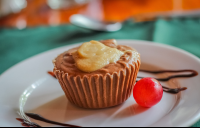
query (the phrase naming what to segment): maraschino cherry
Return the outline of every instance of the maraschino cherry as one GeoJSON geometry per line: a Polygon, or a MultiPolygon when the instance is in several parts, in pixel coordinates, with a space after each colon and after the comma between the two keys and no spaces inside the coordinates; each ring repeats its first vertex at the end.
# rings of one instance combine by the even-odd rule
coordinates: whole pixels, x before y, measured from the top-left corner
{"type": "Polygon", "coordinates": [[[136,83],[133,89],[133,96],[135,100],[140,106],[147,107],[151,107],[155,105],[160,102],[161,98],[162,100],[163,93],[162,84],[161,86],[160,82],[153,78],[147,77],[145,78],[143,78],[136,83]]]}

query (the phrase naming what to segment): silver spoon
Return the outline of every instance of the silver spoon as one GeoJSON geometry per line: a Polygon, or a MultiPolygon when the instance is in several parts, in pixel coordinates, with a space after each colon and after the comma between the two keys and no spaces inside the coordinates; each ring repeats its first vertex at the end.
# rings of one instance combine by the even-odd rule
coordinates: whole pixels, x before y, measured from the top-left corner
{"type": "Polygon", "coordinates": [[[122,28],[122,24],[118,22],[102,22],[88,17],[80,14],[75,14],[76,15],[72,15],[70,18],[70,20],[71,24],[84,28],[90,29],[92,30],[99,31],[114,32],[120,30],[122,28]]]}

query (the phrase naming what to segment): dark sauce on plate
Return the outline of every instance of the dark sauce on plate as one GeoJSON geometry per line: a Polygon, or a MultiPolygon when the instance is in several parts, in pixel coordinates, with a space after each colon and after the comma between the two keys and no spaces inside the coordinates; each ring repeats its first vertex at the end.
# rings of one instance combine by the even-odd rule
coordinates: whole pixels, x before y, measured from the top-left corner
{"type": "MultiPolygon", "coordinates": [[[[173,75],[166,78],[157,78],[159,79],[155,78],[159,81],[167,81],[173,78],[182,78],[186,77],[184,78],[189,77],[193,77],[198,75],[198,72],[194,70],[167,70],[153,71],[143,70],[139,70],[142,72],[150,73],[154,74],[167,73],[187,73],[187,72],[191,74],[185,74],[173,75]]],[[[137,77],[140,78],[144,78],[142,77],[137,77]]]]}
{"type": "Polygon", "coordinates": [[[16,118],[17,121],[21,122],[21,125],[25,127],[41,127],[41,126],[35,123],[31,122],[25,120],[20,118],[16,118]]]}
{"type": "MultiPolygon", "coordinates": [[[[194,70],[168,70],[152,71],[144,70],[140,70],[140,72],[152,73],[153,74],[168,73],[190,73],[188,74],[184,74],[172,75],[165,78],[155,78],[159,81],[161,81],[165,82],[171,80],[169,79],[178,78],[182,78],[193,77],[198,75],[198,72],[194,70]]],[[[166,93],[176,94],[180,92],[181,91],[183,91],[187,89],[186,87],[175,88],[175,89],[170,88],[163,86],[161,87],[163,87],[163,91],[168,92],[166,93]]],[[[136,77],[139,78],[145,78],[143,77],[136,77]]]]}
{"type": "Polygon", "coordinates": [[[48,71],[48,74],[55,78],[56,78],[56,74],[55,76],[54,72],[50,71],[48,71]]]}

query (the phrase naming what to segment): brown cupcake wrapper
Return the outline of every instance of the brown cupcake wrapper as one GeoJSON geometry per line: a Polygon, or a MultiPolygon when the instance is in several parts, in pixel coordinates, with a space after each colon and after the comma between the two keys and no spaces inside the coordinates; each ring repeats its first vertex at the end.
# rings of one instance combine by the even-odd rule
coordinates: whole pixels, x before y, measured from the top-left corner
{"type": "Polygon", "coordinates": [[[67,98],[70,102],[80,107],[85,108],[94,108],[92,109],[101,108],[105,108],[115,106],[120,104],[127,100],[130,96],[132,92],[133,87],[136,80],[140,65],[140,61],[138,61],[132,65],[131,64],[127,67],[125,71],[116,72],[112,74],[100,75],[93,75],[89,77],[87,76],[79,77],[81,76],[70,76],[69,74],[55,69],[54,72],[56,75],[63,90],[64,91],[67,98]]]}

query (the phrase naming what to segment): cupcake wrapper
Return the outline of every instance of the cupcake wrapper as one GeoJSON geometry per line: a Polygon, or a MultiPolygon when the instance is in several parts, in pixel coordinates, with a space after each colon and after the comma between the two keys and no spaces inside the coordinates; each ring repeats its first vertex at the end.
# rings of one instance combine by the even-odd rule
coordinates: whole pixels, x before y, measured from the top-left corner
{"type": "Polygon", "coordinates": [[[62,72],[58,70],[53,70],[56,75],[63,90],[64,91],[67,98],[70,102],[80,107],[85,108],[94,108],[92,109],[101,108],[105,108],[115,106],[120,104],[127,100],[130,96],[137,77],[137,74],[139,70],[140,64],[139,60],[138,62],[133,65],[129,65],[129,69],[127,67],[125,71],[120,71],[119,73],[107,74],[103,76],[104,75],[93,75],[89,77],[85,76],[82,77],[78,76],[71,76],[66,73],[62,72]]]}

